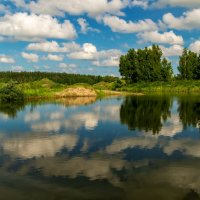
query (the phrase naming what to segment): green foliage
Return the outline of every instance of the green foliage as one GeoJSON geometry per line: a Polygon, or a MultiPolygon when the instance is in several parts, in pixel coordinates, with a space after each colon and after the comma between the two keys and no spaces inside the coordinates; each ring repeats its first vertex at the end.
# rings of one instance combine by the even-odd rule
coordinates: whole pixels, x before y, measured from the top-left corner
{"type": "Polygon", "coordinates": [[[29,83],[33,82],[47,79],[55,83],[59,84],[72,85],[78,83],[86,83],[92,85],[102,81],[107,82],[113,82],[117,79],[116,77],[108,76],[103,77],[101,76],[86,75],[74,74],[61,73],[47,72],[0,72],[0,81],[3,82],[8,82],[11,80],[13,80],[19,83],[29,83]]]}
{"type": "Polygon", "coordinates": [[[181,56],[180,56],[178,69],[180,73],[180,78],[182,79],[191,80],[196,79],[200,79],[199,74],[199,68],[198,63],[200,59],[196,52],[195,53],[185,48],[181,56]],[[198,76],[196,73],[198,70],[198,76]]]}
{"type": "Polygon", "coordinates": [[[115,81],[112,86],[112,90],[116,90],[120,88],[125,85],[123,81],[119,79],[115,81]]]}
{"type": "MultiPolygon", "coordinates": [[[[20,90],[23,91],[25,97],[28,98],[50,98],[54,97],[56,93],[61,91],[65,89],[66,87],[71,86],[78,87],[81,85],[88,86],[86,87],[91,87],[91,85],[98,85],[98,83],[105,83],[106,87],[107,85],[110,90],[112,87],[112,85],[114,81],[118,79],[118,78],[110,76],[106,76],[104,77],[100,76],[84,75],[74,74],[58,73],[54,73],[48,72],[50,73],[42,72],[0,72],[0,89],[5,87],[3,86],[7,85],[4,83],[9,83],[10,80],[13,80],[19,83],[16,88],[22,89],[20,90]]],[[[5,100],[5,97],[1,97],[4,98],[5,100]]],[[[104,86],[103,89],[105,89],[104,86]]]]}
{"type": "Polygon", "coordinates": [[[186,93],[184,94],[191,93],[200,93],[200,81],[198,80],[172,80],[174,81],[166,82],[162,82],[158,81],[154,82],[140,82],[132,84],[128,84],[124,86],[121,86],[123,87],[119,89],[122,91],[133,92],[150,93],[154,92],[159,93],[186,93]]]}
{"type": "Polygon", "coordinates": [[[103,82],[100,82],[96,84],[93,85],[93,89],[94,88],[98,90],[111,90],[113,87],[114,82],[109,83],[107,82],[101,81],[103,82]]]}
{"type": "Polygon", "coordinates": [[[162,61],[161,76],[163,81],[167,81],[171,80],[173,73],[171,62],[169,62],[165,57],[162,61]]]}
{"type": "Polygon", "coordinates": [[[199,80],[200,80],[200,55],[198,55],[198,57],[195,69],[194,75],[194,79],[199,80]]]}
{"type": "Polygon", "coordinates": [[[17,88],[16,84],[17,83],[11,82],[9,83],[4,87],[0,89],[0,101],[3,102],[7,103],[14,102],[22,102],[24,99],[24,93],[18,88],[17,88]]]}
{"type": "Polygon", "coordinates": [[[138,80],[138,75],[139,77],[138,71],[138,67],[136,62],[137,60],[137,53],[134,49],[130,49],[127,54],[128,55],[122,55],[120,58],[119,71],[121,75],[125,78],[127,82],[137,82],[138,80]]]}
{"type": "Polygon", "coordinates": [[[139,49],[137,51],[134,49],[130,49],[126,55],[121,56],[120,60],[119,71],[121,73],[122,77],[124,77],[127,82],[128,83],[132,83],[142,81],[146,81],[150,82],[157,81],[169,81],[172,77],[173,72],[171,63],[164,58],[162,58],[162,52],[158,45],[153,45],[151,48],[139,49]]]}
{"type": "Polygon", "coordinates": [[[36,81],[19,84],[18,86],[24,93],[25,97],[32,98],[39,98],[43,97],[47,98],[52,97],[56,94],[55,93],[60,91],[67,87],[66,86],[62,84],[56,83],[46,78],[44,78],[44,79],[36,81]]]}

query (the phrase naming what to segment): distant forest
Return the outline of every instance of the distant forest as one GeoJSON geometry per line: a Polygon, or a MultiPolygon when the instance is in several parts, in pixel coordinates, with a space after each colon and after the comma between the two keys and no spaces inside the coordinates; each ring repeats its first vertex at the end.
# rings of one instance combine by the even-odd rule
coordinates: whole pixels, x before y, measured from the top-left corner
{"type": "Polygon", "coordinates": [[[92,85],[102,81],[107,82],[113,82],[117,80],[118,78],[110,76],[96,76],[90,75],[70,74],[64,73],[44,72],[0,72],[0,82],[6,82],[15,81],[19,83],[23,83],[37,81],[46,78],[53,81],[53,82],[57,83],[70,85],[78,83],[84,83],[92,85]]]}

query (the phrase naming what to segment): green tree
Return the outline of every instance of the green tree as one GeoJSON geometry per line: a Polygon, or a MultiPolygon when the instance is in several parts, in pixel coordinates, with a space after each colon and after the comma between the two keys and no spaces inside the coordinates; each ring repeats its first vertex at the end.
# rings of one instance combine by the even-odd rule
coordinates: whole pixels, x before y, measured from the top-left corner
{"type": "Polygon", "coordinates": [[[137,58],[136,62],[138,67],[138,76],[137,81],[147,81],[149,80],[151,75],[150,74],[150,70],[148,66],[148,51],[149,51],[146,47],[143,51],[143,49],[138,49],[137,54],[137,58]]]}
{"type": "Polygon", "coordinates": [[[200,80],[200,55],[199,53],[197,62],[196,67],[194,73],[194,79],[199,80],[200,80]]]}
{"type": "Polygon", "coordinates": [[[151,74],[150,81],[157,81],[162,79],[161,74],[161,67],[162,65],[161,60],[162,56],[162,52],[159,46],[155,45],[154,44],[150,50],[149,48],[149,58],[147,63],[149,64],[150,74],[151,74]]]}
{"type": "Polygon", "coordinates": [[[121,74],[127,81],[128,82],[137,82],[139,77],[138,76],[138,72],[137,57],[137,53],[134,49],[130,49],[127,54],[128,55],[123,55],[120,57],[120,61],[119,70],[121,74]]]}
{"type": "Polygon", "coordinates": [[[137,51],[133,49],[130,49],[126,55],[121,56],[120,61],[119,70],[121,74],[125,79],[128,82],[149,81],[153,82],[154,81],[170,80],[171,77],[173,72],[172,71],[171,63],[167,61],[168,60],[162,58],[163,55],[161,50],[159,46],[155,45],[154,44],[151,48],[139,49],[137,51]]]}
{"type": "Polygon", "coordinates": [[[173,73],[171,62],[169,62],[165,57],[162,61],[162,65],[161,72],[162,80],[165,81],[170,81],[172,77],[173,73]]]}
{"type": "Polygon", "coordinates": [[[185,48],[183,51],[182,55],[180,56],[178,69],[180,73],[180,77],[183,79],[190,80],[195,79],[195,73],[198,61],[198,57],[197,53],[195,53],[185,48]]]}

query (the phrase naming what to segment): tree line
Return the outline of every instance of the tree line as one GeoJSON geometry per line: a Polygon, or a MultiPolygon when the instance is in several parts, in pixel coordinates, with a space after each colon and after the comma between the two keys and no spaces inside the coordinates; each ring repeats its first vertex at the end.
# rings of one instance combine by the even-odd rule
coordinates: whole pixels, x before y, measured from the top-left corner
{"type": "Polygon", "coordinates": [[[92,85],[102,81],[107,82],[113,82],[118,79],[117,78],[110,76],[104,76],[106,77],[100,76],[89,75],[73,74],[62,73],[46,72],[13,72],[7,71],[9,72],[0,72],[0,82],[10,82],[11,80],[15,81],[19,83],[23,83],[37,81],[46,78],[53,81],[53,82],[57,83],[70,85],[78,83],[86,83],[92,85]]]}
{"type": "Polygon", "coordinates": [[[175,76],[172,67],[172,63],[168,59],[164,57],[162,51],[158,45],[152,45],[152,48],[147,48],[135,50],[136,49],[130,49],[126,55],[122,55],[120,58],[119,71],[121,75],[128,83],[132,83],[142,81],[147,81],[151,82],[156,81],[169,81],[174,78],[178,79],[191,80],[200,80],[200,55],[189,50],[185,48],[182,54],[179,58],[179,64],[178,68],[179,74],[175,76]]]}

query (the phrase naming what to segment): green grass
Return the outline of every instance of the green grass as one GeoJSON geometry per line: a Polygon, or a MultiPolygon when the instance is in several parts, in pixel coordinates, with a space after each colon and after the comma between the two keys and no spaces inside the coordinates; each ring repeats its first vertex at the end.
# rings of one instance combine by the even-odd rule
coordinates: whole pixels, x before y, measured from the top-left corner
{"type": "Polygon", "coordinates": [[[4,83],[0,82],[0,89],[6,86],[6,83],[4,83]]]}
{"type": "MultiPolygon", "coordinates": [[[[17,86],[23,91],[26,98],[50,98],[54,97],[57,92],[60,92],[68,88],[76,88],[83,87],[89,89],[94,89],[97,93],[97,95],[101,97],[102,96],[105,94],[99,89],[98,89],[92,85],[91,85],[84,83],[79,83],[72,85],[66,85],[55,83],[52,81],[48,79],[41,79],[43,80],[26,83],[20,84],[17,86]]],[[[107,89],[107,87],[102,87],[102,89],[107,89]]],[[[3,83],[0,83],[0,87],[1,85],[3,83]]]]}
{"type": "Polygon", "coordinates": [[[155,92],[159,93],[163,92],[168,93],[199,93],[200,91],[200,81],[196,81],[192,80],[193,81],[179,80],[181,81],[163,82],[144,82],[132,84],[129,84],[124,86],[119,89],[120,91],[137,92],[141,92],[146,93],[155,92]]]}
{"type": "MultiPolygon", "coordinates": [[[[16,86],[24,92],[25,98],[50,98],[54,97],[57,92],[60,92],[67,88],[71,87],[74,88],[82,87],[90,89],[94,89],[97,93],[97,97],[101,97],[105,96],[105,94],[104,90],[113,90],[116,83],[114,82],[110,83],[104,82],[100,82],[94,85],[84,84],[86,83],[80,83],[72,85],[65,85],[56,83],[48,79],[43,79],[41,80],[27,83],[19,84],[16,86]]],[[[132,84],[127,84],[123,83],[123,87],[116,89],[117,91],[121,91],[137,93],[149,93],[147,94],[154,93],[185,94],[192,93],[196,94],[200,93],[200,81],[189,81],[179,80],[181,81],[163,82],[143,82],[132,84]]],[[[6,84],[2,82],[0,82],[0,88],[4,87],[6,84]]]]}
{"type": "Polygon", "coordinates": [[[59,84],[49,80],[50,79],[41,79],[43,80],[26,83],[20,84],[18,86],[24,93],[25,97],[30,98],[48,97],[53,97],[56,92],[62,91],[65,87],[65,85],[59,84]]]}
{"type": "Polygon", "coordinates": [[[100,82],[98,83],[93,85],[93,89],[94,88],[98,90],[112,90],[113,88],[114,82],[109,83],[107,82],[100,82]]]}

